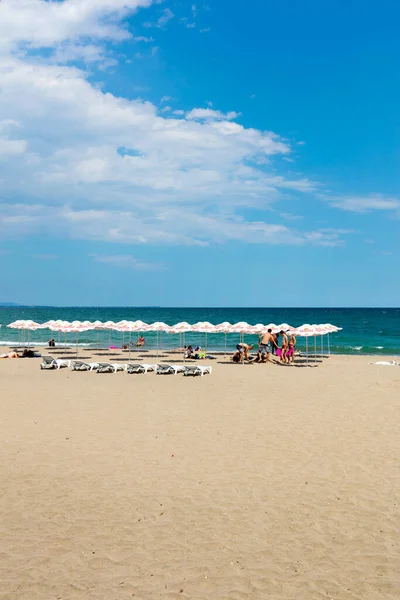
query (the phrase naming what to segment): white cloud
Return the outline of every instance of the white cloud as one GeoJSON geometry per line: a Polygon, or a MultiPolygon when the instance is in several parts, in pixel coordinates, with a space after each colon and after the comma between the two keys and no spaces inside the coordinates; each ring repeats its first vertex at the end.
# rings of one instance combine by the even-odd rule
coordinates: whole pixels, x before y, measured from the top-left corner
{"type": "Polygon", "coordinates": [[[304,217],[298,215],[294,215],[290,213],[288,213],[282,212],[284,213],[280,213],[280,215],[284,220],[291,221],[298,221],[303,219],[304,217]]]}
{"type": "Polygon", "coordinates": [[[330,205],[345,211],[363,213],[374,211],[396,211],[400,210],[400,199],[396,198],[386,197],[382,195],[370,195],[368,196],[360,196],[326,197],[330,205]]]}
{"type": "Polygon", "coordinates": [[[158,270],[164,267],[163,265],[156,263],[152,263],[140,260],[130,255],[101,255],[93,254],[89,256],[93,257],[95,261],[111,265],[116,267],[123,268],[127,268],[137,270],[158,270]]]}
{"type": "MultiPolygon", "coordinates": [[[[150,210],[143,207],[142,211],[135,212],[114,208],[92,209],[79,209],[68,206],[22,205],[4,205],[0,218],[0,233],[5,240],[12,235],[22,237],[33,228],[36,233],[42,233],[51,227],[54,235],[96,241],[104,241],[119,244],[186,245],[205,246],[230,242],[244,242],[250,244],[291,245],[300,246],[308,244],[319,246],[335,246],[343,244],[343,237],[353,232],[337,229],[320,229],[313,231],[302,231],[279,224],[269,223],[262,221],[249,221],[228,210],[222,212],[218,210],[199,209],[190,205],[178,207],[167,207],[150,210]]],[[[104,262],[112,262],[111,258],[104,262]]]]}
{"type": "Polygon", "coordinates": [[[235,119],[242,114],[234,111],[231,111],[225,114],[217,110],[213,110],[210,108],[194,108],[186,114],[186,118],[190,120],[231,120],[235,119]]]}
{"type": "Polygon", "coordinates": [[[156,27],[157,28],[164,29],[168,22],[174,18],[175,16],[173,12],[168,8],[165,8],[163,12],[159,18],[154,22],[148,21],[143,24],[147,28],[152,28],[156,27]]]}
{"type": "Polygon", "coordinates": [[[123,17],[128,11],[133,12],[140,8],[151,6],[153,0],[64,0],[60,2],[49,2],[42,0],[3,0],[0,4],[0,50],[12,48],[21,43],[26,44],[34,48],[50,48],[67,41],[71,42],[85,38],[104,40],[120,40],[130,37],[130,33],[115,20],[116,16],[123,17]]]}
{"type": "MultiPolygon", "coordinates": [[[[87,72],[69,63],[86,55],[88,61],[110,58],[102,44],[105,39],[121,39],[131,34],[120,24],[127,12],[150,5],[152,0],[65,0],[61,3],[32,0],[23,4],[14,0],[3,0],[0,4],[0,74],[1,85],[0,104],[0,171],[1,189],[0,234],[4,237],[52,234],[79,239],[103,240],[118,243],[187,244],[203,245],[236,241],[275,244],[340,244],[340,232],[302,232],[262,220],[253,221],[242,216],[244,208],[253,207],[262,212],[291,192],[300,193],[314,191],[316,184],[302,177],[291,178],[278,171],[272,159],[286,157],[291,151],[289,144],[274,133],[246,127],[233,121],[241,114],[234,111],[226,113],[209,108],[194,108],[188,111],[175,110],[169,118],[163,117],[158,106],[149,102],[118,97],[89,81],[87,72]],[[24,49],[26,43],[29,47],[48,48],[54,51],[47,60],[24,49]]],[[[162,16],[173,18],[166,8],[162,16]]],[[[165,96],[160,103],[169,102],[165,96]]]]}
{"type": "Polygon", "coordinates": [[[134,39],[135,42],[151,43],[154,42],[154,38],[152,37],[140,36],[136,36],[134,39]]]}

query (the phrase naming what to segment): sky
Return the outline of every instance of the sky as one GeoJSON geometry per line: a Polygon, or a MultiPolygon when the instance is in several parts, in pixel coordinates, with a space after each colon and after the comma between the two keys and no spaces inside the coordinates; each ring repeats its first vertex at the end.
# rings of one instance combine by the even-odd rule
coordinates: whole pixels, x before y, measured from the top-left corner
{"type": "Polygon", "coordinates": [[[69,306],[399,306],[400,146],[399,3],[385,0],[378,5],[358,0],[302,0],[199,1],[147,0],[1,0],[0,13],[0,302],[69,306]]]}

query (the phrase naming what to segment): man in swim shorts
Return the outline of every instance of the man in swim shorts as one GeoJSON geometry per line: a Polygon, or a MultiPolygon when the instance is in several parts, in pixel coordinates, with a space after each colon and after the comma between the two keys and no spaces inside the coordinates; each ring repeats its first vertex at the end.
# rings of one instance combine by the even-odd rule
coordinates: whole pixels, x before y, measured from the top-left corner
{"type": "Polygon", "coordinates": [[[249,345],[245,343],[240,343],[236,345],[236,351],[233,356],[234,363],[235,362],[244,362],[244,359],[251,363],[251,359],[249,356],[248,352],[253,349],[254,345],[249,345]]]}
{"type": "Polygon", "coordinates": [[[276,347],[275,337],[273,336],[271,328],[265,333],[261,334],[259,338],[259,343],[261,355],[265,357],[266,364],[268,364],[270,352],[272,347],[276,347]]]}

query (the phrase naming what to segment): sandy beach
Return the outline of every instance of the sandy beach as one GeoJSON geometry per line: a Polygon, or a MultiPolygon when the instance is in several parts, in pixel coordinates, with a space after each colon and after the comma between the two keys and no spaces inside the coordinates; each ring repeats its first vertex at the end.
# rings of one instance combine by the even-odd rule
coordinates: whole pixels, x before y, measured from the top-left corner
{"type": "Polygon", "coordinates": [[[0,571],[2,600],[118,600],[122,599],[259,600],[351,600],[399,599],[400,567],[399,542],[400,368],[369,365],[376,358],[335,356],[312,368],[226,364],[223,356],[212,362],[213,375],[201,377],[82,373],[69,370],[39,371],[40,359],[0,360],[1,402],[1,552],[0,571]]]}

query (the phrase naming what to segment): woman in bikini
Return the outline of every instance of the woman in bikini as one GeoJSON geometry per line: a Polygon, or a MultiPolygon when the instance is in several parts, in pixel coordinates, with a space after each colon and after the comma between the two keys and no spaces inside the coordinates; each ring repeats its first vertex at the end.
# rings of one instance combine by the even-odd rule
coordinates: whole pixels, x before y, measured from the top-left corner
{"type": "Polygon", "coordinates": [[[287,356],[288,346],[288,338],[285,332],[282,330],[280,333],[282,341],[281,352],[281,362],[285,364],[288,362],[287,356]]]}
{"type": "Polygon", "coordinates": [[[288,357],[289,363],[295,364],[294,363],[294,352],[296,344],[296,339],[295,335],[291,334],[288,345],[288,350],[286,354],[287,359],[288,357]]]}

